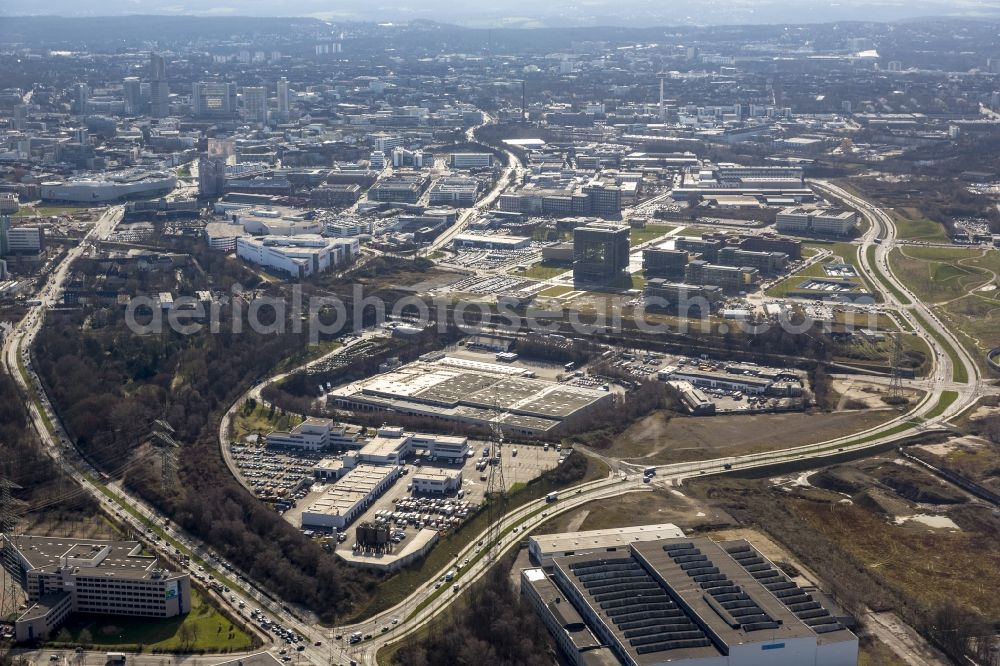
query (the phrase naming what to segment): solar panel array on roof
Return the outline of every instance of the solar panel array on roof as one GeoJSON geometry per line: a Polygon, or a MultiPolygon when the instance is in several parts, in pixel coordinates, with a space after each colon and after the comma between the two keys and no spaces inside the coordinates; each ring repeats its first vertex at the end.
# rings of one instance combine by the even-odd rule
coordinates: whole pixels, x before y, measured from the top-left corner
{"type": "Polygon", "coordinates": [[[710,647],[712,643],[698,625],[694,624],[685,611],[677,605],[661,586],[632,558],[584,561],[571,564],[570,569],[582,584],[605,615],[615,624],[639,655],[686,648],[710,647]]]}
{"type": "Polygon", "coordinates": [[[823,634],[846,629],[830,612],[811,596],[778,570],[755,549],[750,544],[744,543],[725,546],[726,552],[764,587],[777,597],[782,603],[817,634],[823,634]]]}
{"type": "Polygon", "coordinates": [[[749,632],[766,629],[776,629],[782,624],[770,616],[738,585],[721,572],[706,555],[691,542],[666,544],[663,548],[676,564],[705,591],[704,599],[731,627],[749,632]]]}

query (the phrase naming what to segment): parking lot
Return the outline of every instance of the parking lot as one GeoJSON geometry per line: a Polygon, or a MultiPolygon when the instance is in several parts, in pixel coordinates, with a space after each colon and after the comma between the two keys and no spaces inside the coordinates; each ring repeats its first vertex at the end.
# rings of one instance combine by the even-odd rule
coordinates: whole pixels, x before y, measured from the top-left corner
{"type": "Polygon", "coordinates": [[[305,488],[311,482],[313,474],[312,468],[323,456],[318,453],[280,450],[266,447],[261,440],[260,445],[250,444],[231,444],[232,456],[243,476],[258,498],[267,501],[292,504],[306,497],[305,488]]]}

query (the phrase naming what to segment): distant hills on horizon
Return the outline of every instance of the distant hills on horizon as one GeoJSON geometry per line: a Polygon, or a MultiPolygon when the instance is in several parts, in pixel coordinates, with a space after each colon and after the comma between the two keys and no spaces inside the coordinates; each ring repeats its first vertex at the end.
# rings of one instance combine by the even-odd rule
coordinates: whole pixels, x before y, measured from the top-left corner
{"type": "Polygon", "coordinates": [[[787,24],[850,21],[888,22],[931,16],[954,17],[1000,17],[1000,0],[901,0],[820,2],[813,0],[704,0],[700,3],[654,2],[646,0],[506,0],[502,2],[456,3],[451,0],[424,0],[420,3],[404,3],[398,0],[230,0],[46,0],[4,0],[0,14],[6,16],[109,17],[139,14],[183,17],[250,18],[292,17],[315,18],[332,21],[401,22],[423,19],[468,27],[492,28],[627,27],[787,24]]]}
{"type": "MultiPolygon", "coordinates": [[[[0,44],[18,44],[50,48],[130,48],[233,37],[251,38],[255,35],[294,35],[300,39],[321,41],[332,38],[331,25],[316,17],[172,15],[143,13],[99,16],[7,15],[0,20],[0,44]]],[[[731,37],[736,34],[747,40],[771,38],[774,26],[829,26],[832,34],[853,26],[867,26],[872,28],[889,23],[908,24],[952,22],[961,23],[972,18],[957,16],[913,16],[890,21],[861,20],[799,21],[788,20],[778,23],[721,23],[714,25],[668,25],[649,23],[640,26],[618,25],[508,25],[502,28],[491,28],[463,25],[454,21],[438,21],[422,18],[412,18],[395,22],[437,32],[442,38],[448,37],[452,46],[474,47],[483,41],[483,34],[489,29],[494,45],[521,48],[543,43],[555,49],[567,46],[573,41],[661,41],[665,35],[709,38],[723,34],[731,37]]],[[[995,21],[1000,25],[1000,8],[995,15],[974,18],[981,29],[995,21]]],[[[387,23],[369,20],[345,20],[338,23],[387,23]]]]}

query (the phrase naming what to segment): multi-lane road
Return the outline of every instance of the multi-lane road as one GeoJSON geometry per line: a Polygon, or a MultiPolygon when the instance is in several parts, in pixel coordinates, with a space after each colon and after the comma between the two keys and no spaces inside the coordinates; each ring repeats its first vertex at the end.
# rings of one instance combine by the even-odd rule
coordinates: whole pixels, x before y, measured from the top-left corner
{"type": "MultiPolygon", "coordinates": [[[[375,664],[378,649],[406,638],[440,615],[468,586],[484,574],[491,562],[480,544],[488,535],[478,534],[449,564],[397,605],[363,622],[326,629],[314,622],[306,612],[288,610],[228,564],[212,557],[210,549],[196,538],[172,526],[149,505],[120,488],[99,483],[99,475],[73,449],[32,370],[27,350],[42,323],[46,308],[56,303],[73,261],[97,240],[108,237],[121,215],[120,207],[107,211],[80,245],[70,252],[39,293],[42,304],[33,308],[4,341],[3,364],[25,394],[38,396],[39,402],[29,401],[32,422],[50,455],[108,510],[136,530],[163,537],[152,541],[152,546],[169,552],[175,548],[191,555],[193,570],[229,583],[230,592],[219,598],[236,612],[241,601],[247,608],[261,608],[269,617],[302,636],[305,649],[294,657],[321,666],[352,663],[375,664]],[[445,586],[438,581],[449,569],[457,569],[456,579],[445,586]],[[355,631],[372,637],[353,644],[347,640],[355,631]],[[459,585],[459,594],[452,590],[453,583],[459,585]]],[[[884,298],[887,307],[898,313],[928,344],[932,352],[931,379],[918,382],[926,394],[908,413],[863,432],[786,450],[697,462],[658,466],[652,483],[642,483],[639,467],[622,462],[615,467],[626,472],[563,490],[558,501],[534,500],[507,514],[502,524],[498,552],[512,548],[521,538],[555,515],[589,503],[627,493],[648,491],[652,486],[677,486],[687,478],[803,460],[817,461],[849,451],[895,442],[927,428],[941,428],[940,423],[960,414],[992,389],[984,387],[978,365],[944,325],[893,275],[887,257],[895,243],[895,229],[891,216],[868,202],[827,182],[816,182],[818,188],[860,210],[872,224],[857,246],[860,268],[884,298]],[[939,403],[945,391],[956,391],[958,398],[941,409],[939,403]],[[868,248],[874,245],[874,266],[869,261],[868,248]]],[[[502,187],[491,193],[498,197],[502,187]]]]}

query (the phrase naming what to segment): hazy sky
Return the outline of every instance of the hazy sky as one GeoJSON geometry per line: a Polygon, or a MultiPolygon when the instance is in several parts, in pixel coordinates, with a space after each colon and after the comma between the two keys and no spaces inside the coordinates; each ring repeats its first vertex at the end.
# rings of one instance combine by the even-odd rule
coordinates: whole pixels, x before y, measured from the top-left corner
{"type": "Polygon", "coordinates": [[[311,16],[332,20],[399,21],[421,18],[481,27],[509,27],[611,25],[647,26],[651,25],[816,22],[843,20],[871,20],[882,21],[933,15],[1000,16],[1000,0],[877,0],[873,2],[850,0],[831,2],[816,0],[701,0],[697,2],[669,0],[492,0],[465,2],[453,0],[0,0],[0,14],[54,14],[59,15],[162,14],[276,16],[311,16]]]}

